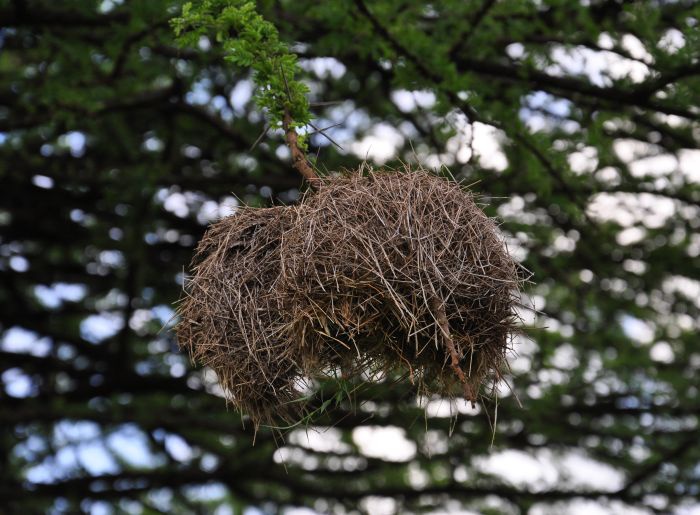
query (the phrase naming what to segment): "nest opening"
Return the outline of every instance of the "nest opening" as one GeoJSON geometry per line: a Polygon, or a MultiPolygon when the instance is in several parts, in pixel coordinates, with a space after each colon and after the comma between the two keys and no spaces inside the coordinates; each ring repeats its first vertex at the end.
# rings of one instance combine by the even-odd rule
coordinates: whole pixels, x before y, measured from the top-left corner
{"type": "Polygon", "coordinates": [[[305,194],[297,205],[265,208],[241,207],[236,213],[212,225],[198,246],[179,308],[178,342],[198,362],[213,369],[231,404],[251,417],[255,424],[297,420],[305,408],[299,386],[307,378],[316,378],[339,372],[345,378],[406,373],[421,393],[464,397],[473,402],[501,377],[512,334],[516,331],[518,291],[524,279],[522,269],[509,254],[495,224],[460,185],[421,170],[379,171],[367,167],[323,180],[318,190],[305,194]]]}

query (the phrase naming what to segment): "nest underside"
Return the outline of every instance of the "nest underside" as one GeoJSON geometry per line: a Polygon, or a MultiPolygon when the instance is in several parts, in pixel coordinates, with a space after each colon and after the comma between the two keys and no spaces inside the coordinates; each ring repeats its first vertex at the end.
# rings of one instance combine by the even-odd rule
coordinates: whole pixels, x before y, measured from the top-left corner
{"type": "Polygon", "coordinates": [[[361,170],[325,180],[318,191],[306,194],[298,205],[267,208],[243,208],[210,227],[198,247],[179,310],[178,339],[196,361],[213,369],[231,402],[257,424],[297,419],[304,408],[301,389],[307,380],[329,375],[365,378],[404,374],[417,385],[418,394],[464,395],[473,402],[500,377],[516,322],[515,309],[522,271],[509,255],[496,226],[458,184],[421,171],[388,172],[361,170]]]}

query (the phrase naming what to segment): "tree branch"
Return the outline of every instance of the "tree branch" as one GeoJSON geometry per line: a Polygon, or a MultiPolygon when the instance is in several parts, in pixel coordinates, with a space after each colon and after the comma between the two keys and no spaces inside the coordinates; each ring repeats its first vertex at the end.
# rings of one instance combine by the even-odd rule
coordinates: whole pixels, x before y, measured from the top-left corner
{"type": "Polygon", "coordinates": [[[298,140],[298,136],[293,126],[293,122],[288,110],[285,110],[283,121],[283,128],[287,145],[291,153],[293,166],[304,178],[309,185],[314,189],[318,189],[321,184],[321,179],[311,167],[304,153],[299,147],[298,140]]]}

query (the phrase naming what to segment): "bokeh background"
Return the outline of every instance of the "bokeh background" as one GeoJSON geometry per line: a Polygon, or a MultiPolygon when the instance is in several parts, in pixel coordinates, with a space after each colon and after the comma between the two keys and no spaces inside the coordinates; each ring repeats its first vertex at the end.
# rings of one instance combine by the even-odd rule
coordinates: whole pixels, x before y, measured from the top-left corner
{"type": "Polygon", "coordinates": [[[534,275],[524,294],[522,316],[525,334],[515,341],[508,384],[500,389],[496,430],[492,435],[493,410],[438,398],[416,399],[409,383],[376,384],[359,391],[357,402],[326,412],[314,426],[255,434],[238,413],[227,409],[212,372],[191,366],[170,331],[188,262],[208,223],[235,213],[237,206],[295,202],[302,186],[279,133],[271,131],[255,146],[266,122],[251,100],[250,75],[223,60],[215,42],[203,37],[196,48],[177,48],[168,20],[181,11],[180,1],[0,0],[0,513],[208,513],[225,514],[402,513],[595,514],[700,513],[699,375],[700,277],[700,7],[696,1],[538,0],[399,1],[259,1],[258,7],[300,56],[316,118],[312,149],[323,169],[353,167],[363,160],[391,166],[402,162],[444,167],[479,195],[489,215],[498,217],[511,251],[534,275]]]}

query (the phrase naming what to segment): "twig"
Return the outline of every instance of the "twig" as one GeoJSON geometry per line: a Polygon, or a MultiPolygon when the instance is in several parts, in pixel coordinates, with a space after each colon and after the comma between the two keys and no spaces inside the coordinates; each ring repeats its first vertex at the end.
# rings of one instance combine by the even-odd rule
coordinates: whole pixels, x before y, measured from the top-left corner
{"type": "Polygon", "coordinates": [[[336,105],[342,104],[345,102],[341,100],[336,100],[338,101],[326,101],[310,102],[309,105],[311,107],[318,107],[336,105]]]}
{"type": "Polygon", "coordinates": [[[321,184],[321,179],[311,167],[304,153],[300,148],[298,142],[298,136],[292,124],[292,120],[288,110],[285,109],[283,121],[283,129],[285,133],[285,140],[291,152],[293,166],[295,167],[313,189],[318,189],[321,184]]]}
{"type": "Polygon", "coordinates": [[[450,332],[448,319],[447,318],[444,303],[434,296],[431,300],[432,305],[438,326],[443,336],[445,345],[450,355],[451,361],[451,367],[464,387],[464,394],[466,399],[472,403],[472,409],[476,407],[476,398],[471,386],[460,365],[460,359],[450,332]]]}
{"type": "Polygon", "coordinates": [[[337,123],[325,128],[319,128],[310,122],[309,121],[309,125],[314,129],[313,135],[317,133],[323,136],[339,149],[343,151],[343,147],[340,145],[328,135],[324,132],[332,128],[342,125],[342,123],[337,123]]]}
{"type": "Polygon", "coordinates": [[[262,132],[258,137],[250,148],[249,151],[250,152],[256,148],[257,146],[262,140],[268,132],[270,127],[266,124],[262,132]]]}

